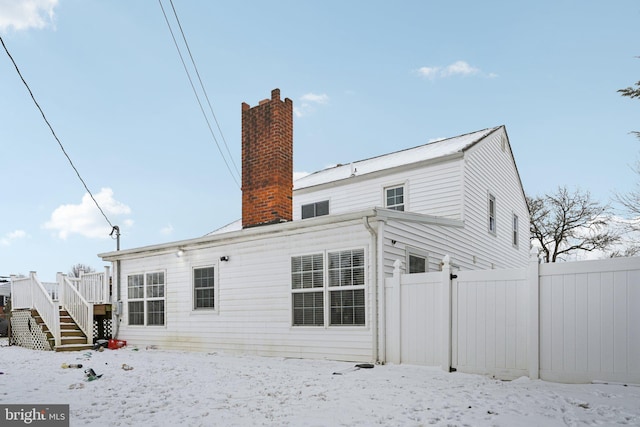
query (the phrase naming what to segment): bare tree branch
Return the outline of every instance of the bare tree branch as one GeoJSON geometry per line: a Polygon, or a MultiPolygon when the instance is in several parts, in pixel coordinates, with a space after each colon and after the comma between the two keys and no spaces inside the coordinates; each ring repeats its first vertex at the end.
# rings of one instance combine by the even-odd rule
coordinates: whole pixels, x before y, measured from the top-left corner
{"type": "Polygon", "coordinates": [[[580,251],[591,252],[597,250],[605,250],[620,240],[619,234],[608,227],[609,206],[600,204],[592,200],[589,192],[583,192],[579,190],[571,192],[565,187],[559,187],[554,194],[547,194],[543,197],[526,197],[531,217],[530,229],[532,238],[541,248],[545,262],[556,262],[560,257],[580,251]]]}

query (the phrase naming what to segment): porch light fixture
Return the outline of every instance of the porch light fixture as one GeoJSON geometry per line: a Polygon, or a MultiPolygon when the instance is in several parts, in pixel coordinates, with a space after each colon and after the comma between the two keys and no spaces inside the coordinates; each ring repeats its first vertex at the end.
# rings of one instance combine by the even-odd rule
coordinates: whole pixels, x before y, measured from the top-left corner
{"type": "Polygon", "coordinates": [[[184,250],[181,248],[180,247],[176,253],[176,257],[182,257],[184,254],[184,250]]]}
{"type": "Polygon", "coordinates": [[[229,261],[229,256],[221,256],[220,259],[220,261],[225,262],[229,261]]]}

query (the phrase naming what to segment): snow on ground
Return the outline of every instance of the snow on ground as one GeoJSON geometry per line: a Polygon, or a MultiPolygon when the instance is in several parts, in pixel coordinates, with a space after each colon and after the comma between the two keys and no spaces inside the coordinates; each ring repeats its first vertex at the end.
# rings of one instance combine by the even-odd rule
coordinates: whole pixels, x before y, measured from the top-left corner
{"type": "Polygon", "coordinates": [[[508,382],[477,375],[443,372],[437,368],[403,365],[387,365],[355,370],[337,376],[332,373],[354,367],[354,363],[232,355],[217,353],[193,353],[131,347],[113,350],[60,353],[29,350],[13,346],[0,348],[0,404],[70,404],[70,426],[427,426],[519,426],[640,425],[640,387],[602,384],[560,384],[522,378],[508,382]],[[87,382],[84,368],[91,368],[103,377],[87,382]],[[62,363],[81,363],[83,369],[62,369],[62,363]],[[134,368],[125,371],[123,364],[134,368]]]}

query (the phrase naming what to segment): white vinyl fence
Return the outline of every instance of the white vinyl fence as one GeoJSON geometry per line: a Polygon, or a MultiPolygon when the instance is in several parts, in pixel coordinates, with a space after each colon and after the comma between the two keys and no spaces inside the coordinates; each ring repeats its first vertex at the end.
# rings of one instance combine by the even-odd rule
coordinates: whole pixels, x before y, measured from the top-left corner
{"type": "Polygon", "coordinates": [[[481,373],[504,379],[512,379],[523,375],[557,382],[579,382],[602,381],[640,384],[640,257],[539,265],[534,253],[530,266],[521,269],[451,272],[447,256],[441,272],[417,274],[401,274],[398,262],[393,276],[385,281],[386,315],[386,357],[388,362],[429,365],[471,373],[481,373]]]}

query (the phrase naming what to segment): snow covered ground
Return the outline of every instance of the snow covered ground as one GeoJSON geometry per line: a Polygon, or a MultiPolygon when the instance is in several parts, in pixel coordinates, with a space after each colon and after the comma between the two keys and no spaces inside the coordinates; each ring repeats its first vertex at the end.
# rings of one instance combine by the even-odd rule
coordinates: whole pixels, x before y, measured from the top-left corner
{"type": "Polygon", "coordinates": [[[356,370],[337,375],[332,373],[354,367],[354,363],[229,355],[217,353],[187,353],[130,346],[117,350],[59,353],[28,350],[20,347],[0,347],[0,404],[70,404],[70,426],[337,426],[521,426],[640,425],[640,386],[593,384],[569,385],[522,378],[509,382],[495,380],[482,376],[443,372],[437,368],[401,365],[388,365],[356,370]],[[91,368],[103,377],[87,382],[84,368],[91,368]],[[81,363],[83,369],[62,369],[62,363],[81,363]],[[133,368],[125,371],[123,364],[133,368]]]}

